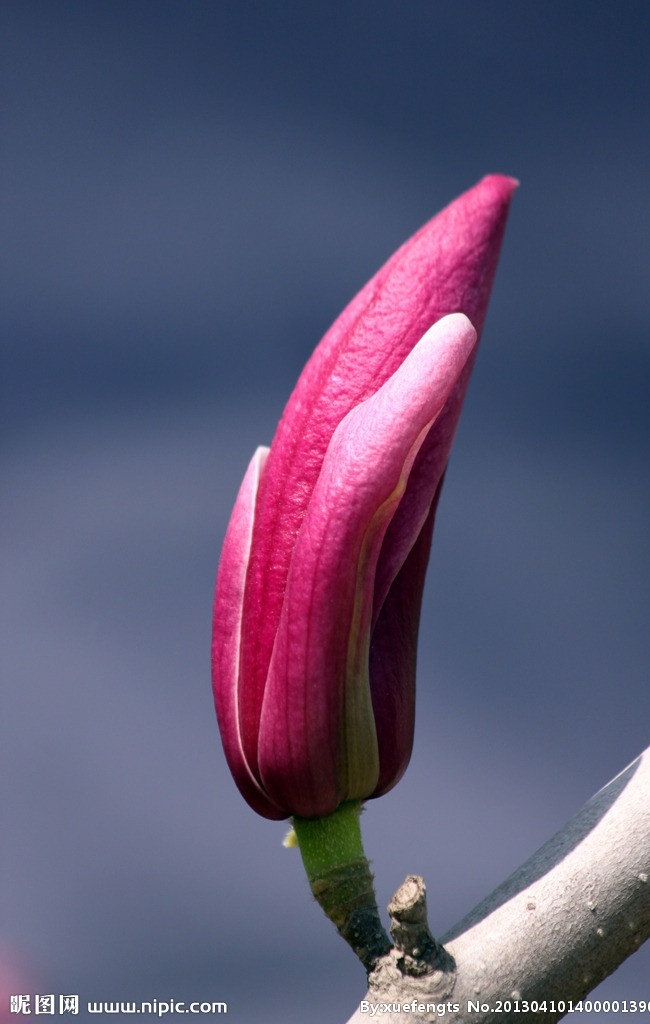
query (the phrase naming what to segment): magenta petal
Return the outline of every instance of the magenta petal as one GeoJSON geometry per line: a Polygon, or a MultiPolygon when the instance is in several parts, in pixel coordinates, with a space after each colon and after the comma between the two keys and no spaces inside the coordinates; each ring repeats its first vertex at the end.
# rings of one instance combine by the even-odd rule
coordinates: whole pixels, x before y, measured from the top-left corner
{"type": "Polygon", "coordinates": [[[260,479],[268,456],[268,448],[259,447],[253,456],[240,488],[226,534],[218,572],[213,619],[212,672],[215,701],[225,755],[234,778],[243,796],[257,812],[269,818],[283,818],[287,815],[269,800],[252,772],[244,753],[240,729],[241,703],[245,714],[245,702],[240,701],[239,687],[242,613],[256,502],[260,479]]]}
{"type": "Polygon", "coordinates": [[[380,796],[395,786],[405,771],[411,756],[415,718],[415,705],[417,641],[422,599],[436,508],[442,484],[441,480],[426,520],[402,567],[397,574],[385,598],[372,633],[369,660],[372,702],[380,759],[379,777],[372,797],[380,796]]]}
{"type": "Polygon", "coordinates": [[[486,308],[515,181],[491,175],[452,203],[401,247],[344,311],[316,349],[290,398],[270,450],[258,450],[242,484],[223,548],[215,601],[213,675],[217,712],[228,762],[239,788],[254,809],[269,818],[328,815],[344,800],[379,795],[394,785],[408,763],[412,741],[418,620],[434,515],[486,308]]]}
{"type": "MultiPolygon", "coordinates": [[[[265,688],[258,743],[259,772],[267,792],[278,803],[308,817],[329,814],[344,800],[368,796],[378,785],[380,768],[368,670],[370,637],[376,567],[387,528],[400,505],[417,454],[453,392],[476,343],[476,332],[464,314],[453,314],[436,323],[405,358],[395,373],[374,395],[351,410],[335,430],[295,542],[273,654],[265,688]]],[[[422,530],[428,507],[419,522],[413,522],[404,560],[422,530]]],[[[439,481],[435,482],[428,499],[430,506],[439,481]]]]}
{"type": "MultiPolygon", "coordinates": [[[[288,404],[271,447],[268,468],[260,488],[245,601],[242,661],[251,713],[250,729],[246,728],[242,739],[249,759],[253,759],[265,684],[280,616],[294,545],[334,430],[348,412],[375,392],[396,370],[428,328],[448,313],[464,311],[480,334],[496,266],[508,209],[517,182],[510,178],[492,174],[450,204],[403,245],[360,292],[326,334],[307,365],[288,404]]],[[[468,365],[451,407],[447,431],[451,437],[469,373],[468,365]]],[[[387,567],[380,584],[386,590],[397,566],[387,567]]],[[[439,452],[449,451],[444,437],[439,452]]],[[[426,502],[417,513],[422,518],[426,513],[426,502]]]]}

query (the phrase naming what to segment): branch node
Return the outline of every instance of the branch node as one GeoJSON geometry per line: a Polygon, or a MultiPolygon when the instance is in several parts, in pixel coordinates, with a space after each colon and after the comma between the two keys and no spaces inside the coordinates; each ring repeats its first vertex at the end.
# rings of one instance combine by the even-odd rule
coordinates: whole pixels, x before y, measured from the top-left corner
{"type": "MultiPolygon", "coordinates": [[[[449,998],[454,988],[456,979],[456,965],[452,956],[435,940],[428,927],[426,905],[426,890],[423,879],[418,876],[409,876],[394,896],[388,907],[391,920],[391,935],[395,946],[377,961],[369,977],[369,998],[381,1016],[380,1007],[393,1006],[394,1002],[425,1004],[425,1008],[416,1018],[424,1024],[437,1020],[436,1007],[449,998]]],[[[396,1019],[402,1020],[401,1013],[396,1019]]]]}
{"type": "Polygon", "coordinates": [[[401,968],[405,974],[414,977],[430,974],[434,970],[444,969],[451,960],[442,945],[438,943],[430,931],[427,918],[426,887],[424,881],[420,876],[409,875],[395,894],[388,906],[388,910],[391,920],[390,932],[401,968]]]}

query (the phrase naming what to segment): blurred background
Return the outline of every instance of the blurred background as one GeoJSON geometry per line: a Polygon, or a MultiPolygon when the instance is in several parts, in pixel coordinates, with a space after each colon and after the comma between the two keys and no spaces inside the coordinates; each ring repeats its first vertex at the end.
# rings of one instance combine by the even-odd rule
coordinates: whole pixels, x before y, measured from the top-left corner
{"type": "MultiPolygon", "coordinates": [[[[508,2],[357,0],[353,3],[137,0],[87,3],[7,0],[0,8],[2,449],[3,905],[0,938],[32,993],[79,993],[81,1000],[226,1000],[232,1022],[344,1022],[365,991],[363,971],[309,896],[298,854],[281,847],[285,826],[258,818],[239,797],[225,765],[214,717],[209,674],[211,602],[220,546],[240,479],[255,445],[267,442],[303,364],[332,320],[395,248],[440,208],[491,171],[519,178],[486,327],[438,516],[421,631],[417,735],[411,766],[396,791],[366,807],[365,834],[382,908],[408,872],[426,875],[433,931],[442,935],[649,743],[650,287],[650,10],[643,0],[508,2]]],[[[644,947],[593,994],[603,999],[650,999],[650,947],[644,947]]]]}

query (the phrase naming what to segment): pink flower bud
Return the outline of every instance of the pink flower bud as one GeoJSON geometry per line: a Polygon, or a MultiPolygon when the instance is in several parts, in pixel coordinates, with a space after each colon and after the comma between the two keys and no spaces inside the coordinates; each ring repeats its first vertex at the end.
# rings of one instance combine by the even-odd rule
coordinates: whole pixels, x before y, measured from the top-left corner
{"type": "Polygon", "coordinates": [[[413,735],[417,630],[435,510],[489,297],[515,180],[491,175],[449,205],[402,246],[347,307],[315,350],[290,398],[270,449],[257,450],[244,478],[227,531],[217,578],[212,652],[215,701],[226,756],[237,785],[250,805],[267,818],[326,816],[345,801],[382,795],[401,778],[410,757],[413,735]]]}

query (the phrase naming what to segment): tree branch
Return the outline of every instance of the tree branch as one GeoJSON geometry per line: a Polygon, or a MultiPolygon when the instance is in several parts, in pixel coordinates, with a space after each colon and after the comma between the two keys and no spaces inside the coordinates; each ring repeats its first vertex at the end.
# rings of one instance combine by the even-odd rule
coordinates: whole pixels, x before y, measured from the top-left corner
{"type": "MultiPolygon", "coordinates": [[[[347,1024],[363,1024],[370,1020],[390,1020],[392,1024],[422,1024],[438,1020],[479,1024],[495,1021],[549,1024],[560,1019],[573,1003],[584,997],[650,937],[650,747],[596,795],[557,834],[444,937],[442,946],[431,939],[428,971],[411,971],[398,941],[370,975],[368,994],[347,1024]],[[546,1001],[547,1008],[535,1012],[515,1003],[546,1001]],[[511,1008],[498,1012],[499,1002],[511,1001],[511,1008]],[[472,1009],[479,1002],[483,1009],[472,1009]]],[[[401,904],[400,896],[413,879],[409,879],[394,898],[401,904]]],[[[389,908],[393,921],[392,935],[396,937],[393,902],[389,908]]],[[[413,900],[421,898],[411,885],[413,900]]]]}

